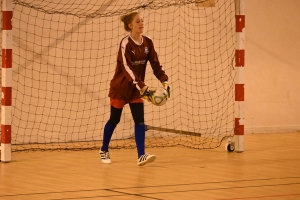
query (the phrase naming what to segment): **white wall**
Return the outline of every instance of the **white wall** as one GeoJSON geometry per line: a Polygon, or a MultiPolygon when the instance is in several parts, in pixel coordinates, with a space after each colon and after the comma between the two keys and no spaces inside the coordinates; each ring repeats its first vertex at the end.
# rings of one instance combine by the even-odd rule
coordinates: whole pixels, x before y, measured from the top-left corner
{"type": "Polygon", "coordinates": [[[246,69],[245,100],[246,105],[245,112],[245,127],[246,133],[275,132],[300,131],[300,38],[300,17],[299,13],[300,5],[300,0],[246,0],[246,69]]]}

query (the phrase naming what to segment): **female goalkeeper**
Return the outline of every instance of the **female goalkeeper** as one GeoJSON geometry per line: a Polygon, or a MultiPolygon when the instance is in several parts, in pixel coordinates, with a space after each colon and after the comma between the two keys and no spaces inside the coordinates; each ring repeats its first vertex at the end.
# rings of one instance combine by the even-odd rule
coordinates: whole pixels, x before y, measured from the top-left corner
{"type": "Polygon", "coordinates": [[[150,94],[148,86],[146,86],[144,82],[147,63],[149,61],[153,70],[153,72],[157,79],[160,80],[164,87],[170,95],[170,89],[168,85],[168,77],[160,64],[158,57],[151,39],[143,34],[144,24],[141,15],[137,12],[132,12],[132,13],[125,15],[120,18],[124,25],[124,29],[130,34],[121,40],[117,58],[117,63],[115,73],[110,83],[110,88],[109,93],[111,108],[110,117],[104,128],[103,143],[100,151],[100,155],[103,163],[111,163],[108,147],[115,128],[120,121],[122,111],[125,104],[129,104],[135,125],[134,129],[136,146],[138,154],[137,165],[141,166],[154,161],[156,156],[145,153],[145,136],[144,113],[144,107],[143,98],[147,99],[150,94]]]}

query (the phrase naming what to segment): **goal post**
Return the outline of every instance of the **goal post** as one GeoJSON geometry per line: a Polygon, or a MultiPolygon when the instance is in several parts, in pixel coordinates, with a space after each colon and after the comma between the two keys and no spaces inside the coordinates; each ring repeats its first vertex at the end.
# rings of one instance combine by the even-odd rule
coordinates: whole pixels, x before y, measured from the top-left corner
{"type": "Polygon", "coordinates": [[[245,63],[245,0],[236,0],[236,40],[235,63],[235,69],[236,73],[235,78],[235,126],[234,130],[235,138],[234,137],[235,143],[235,152],[244,152],[244,121],[245,123],[244,114],[244,99],[245,69],[244,71],[245,63]]]}
{"type": "MultiPolygon", "coordinates": [[[[51,1],[3,0],[2,5],[3,16],[2,45],[2,53],[1,160],[9,162],[13,151],[71,149],[98,149],[101,144],[104,126],[110,116],[110,107],[108,95],[109,83],[114,73],[117,53],[121,39],[127,35],[120,21],[120,16],[133,11],[142,11],[145,26],[144,34],[152,39],[160,61],[169,78],[171,89],[171,97],[164,106],[155,106],[145,101],[146,147],[162,147],[179,145],[199,149],[210,149],[219,147],[224,139],[234,137],[239,152],[243,152],[244,106],[244,34],[243,11],[246,0],[205,0],[185,1],[159,0],[149,1],[145,0],[125,1],[118,0],[100,1],[84,1],[74,0],[66,4],[61,1],[51,1]],[[11,22],[12,9],[14,13],[12,26],[11,22]]],[[[134,126],[129,106],[125,105],[121,119],[115,130],[111,143],[111,148],[136,148],[133,138],[134,126]]],[[[145,84],[157,88],[160,84],[153,74],[149,63],[146,71],[145,84]]]]}
{"type": "Polygon", "coordinates": [[[12,117],[11,115],[12,103],[12,45],[12,18],[13,14],[12,9],[12,0],[3,0],[2,3],[2,91],[1,114],[1,154],[0,161],[5,162],[11,162],[11,121],[12,117]]]}

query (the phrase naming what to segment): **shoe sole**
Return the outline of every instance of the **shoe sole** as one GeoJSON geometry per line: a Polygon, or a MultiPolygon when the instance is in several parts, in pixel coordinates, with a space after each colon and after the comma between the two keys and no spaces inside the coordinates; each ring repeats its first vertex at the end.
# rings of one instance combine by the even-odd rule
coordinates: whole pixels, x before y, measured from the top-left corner
{"type": "Polygon", "coordinates": [[[152,162],[156,159],[156,156],[153,156],[151,157],[144,162],[143,163],[139,163],[138,166],[143,166],[152,162]]]}
{"type": "Polygon", "coordinates": [[[102,160],[102,163],[107,164],[111,164],[113,162],[109,161],[108,162],[103,160],[102,160]]]}

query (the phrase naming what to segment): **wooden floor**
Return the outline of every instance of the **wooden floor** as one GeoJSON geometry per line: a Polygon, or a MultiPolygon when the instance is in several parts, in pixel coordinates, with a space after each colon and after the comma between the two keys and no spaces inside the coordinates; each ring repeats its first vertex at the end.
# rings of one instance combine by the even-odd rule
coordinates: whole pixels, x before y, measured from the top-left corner
{"type": "Polygon", "coordinates": [[[13,161],[9,163],[0,163],[0,200],[46,200],[79,199],[90,200],[94,199],[125,200],[147,199],[188,200],[208,199],[217,200],[249,199],[284,200],[300,200],[300,132],[298,133],[263,134],[251,134],[245,135],[245,153],[229,153],[225,151],[224,145],[218,149],[208,150],[198,150],[181,147],[157,148],[147,149],[147,152],[156,154],[158,159],[153,163],[140,168],[136,164],[136,149],[111,150],[111,156],[113,163],[108,165],[102,163],[96,150],[76,151],[17,152],[12,154],[13,161]]]}

